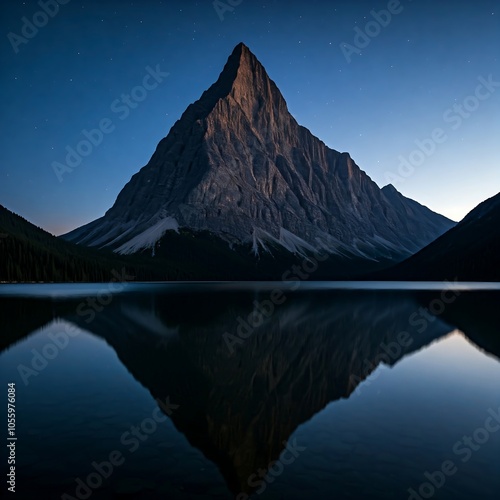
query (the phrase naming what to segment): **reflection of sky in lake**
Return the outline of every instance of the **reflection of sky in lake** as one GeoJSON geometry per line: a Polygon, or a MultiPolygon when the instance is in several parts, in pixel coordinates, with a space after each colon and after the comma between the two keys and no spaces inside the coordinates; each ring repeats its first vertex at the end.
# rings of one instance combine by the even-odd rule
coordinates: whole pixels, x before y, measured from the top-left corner
{"type": "MultiPolygon", "coordinates": [[[[491,478],[497,476],[500,447],[500,433],[492,435],[490,440],[476,452],[470,462],[462,465],[461,458],[453,453],[453,445],[465,435],[470,435],[489,418],[488,410],[492,408],[500,413],[500,363],[495,359],[487,357],[468,342],[460,332],[456,331],[420,351],[405,358],[392,368],[382,365],[345,400],[334,402],[295,432],[293,437],[309,446],[302,465],[307,468],[306,461],[310,461],[310,468],[316,470],[315,461],[323,462],[323,473],[339,470],[338,479],[343,483],[351,478],[353,484],[362,477],[373,477],[381,482],[380,498],[384,498],[384,489],[400,488],[400,495],[393,498],[407,498],[406,489],[426,481],[422,473],[439,469],[444,460],[451,459],[457,464],[460,472],[448,480],[453,492],[438,498],[468,498],[463,489],[475,484],[474,473],[480,470],[491,478]]],[[[493,485],[484,485],[484,498],[493,498],[493,485]]],[[[500,486],[500,481],[494,479],[496,487],[500,486]]]]}

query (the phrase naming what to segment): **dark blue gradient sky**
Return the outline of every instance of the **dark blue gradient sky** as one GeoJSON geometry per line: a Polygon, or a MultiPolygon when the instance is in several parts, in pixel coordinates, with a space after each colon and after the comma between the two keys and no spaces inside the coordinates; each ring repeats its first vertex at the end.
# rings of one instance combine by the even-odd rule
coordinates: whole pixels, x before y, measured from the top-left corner
{"type": "Polygon", "coordinates": [[[0,28],[1,35],[2,145],[0,152],[0,204],[58,235],[105,214],[126,182],[148,161],[160,139],[165,136],[187,106],[215,81],[234,46],[242,40],[256,54],[283,93],[290,110],[297,120],[334,149],[347,152],[381,187],[391,181],[402,193],[457,221],[481,201],[500,191],[500,82],[500,8],[497,0],[459,1],[404,0],[378,1],[220,1],[237,5],[221,19],[211,1],[68,1],[35,35],[21,42],[11,34],[22,36],[23,16],[44,25],[39,2],[2,2],[0,28]],[[51,164],[65,161],[67,147],[76,148],[84,138],[82,131],[96,128],[105,118],[111,130],[72,171],[64,174],[60,183],[51,164]],[[148,66],[170,74],[152,90],[134,94],[144,100],[127,105],[115,103],[144,81],[148,66]],[[389,3],[395,13],[385,27],[373,20],[371,10],[387,9],[389,3]],[[355,28],[373,35],[355,45],[355,28]]]}

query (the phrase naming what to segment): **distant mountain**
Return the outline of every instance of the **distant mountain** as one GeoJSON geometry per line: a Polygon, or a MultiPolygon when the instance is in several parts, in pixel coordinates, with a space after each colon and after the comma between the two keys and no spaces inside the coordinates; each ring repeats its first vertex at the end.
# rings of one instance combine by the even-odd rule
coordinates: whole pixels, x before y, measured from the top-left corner
{"type": "Polygon", "coordinates": [[[379,277],[386,279],[438,280],[444,279],[466,281],[500,281],[500,193],[482,203],[469,213],[460,223],[412,257],[384,273],[381,273],[379,277]]]}
{"type": "Polygon", "coordinates": [[[161,237],[183,230],[208,233],[232,246],[249,246],[255,254],[263,254],[262,250],[279,247],[294,254],[307,254],[323,249],[343,263],[348,259],[380,261],[385,259],[402,260],[428,244],[453,226],[453,222],[404,197],[391,186],[381,189],[355,163],[348,154],[332,150],[298,123],[289,112],[284,98],[261,64],[243,43],[234,49],[218,79],[195,103],[190,105],[158,146],[149,163],[134,175],[119,194],[113,207],[102,217],[65,235],[64,239],[84,245],[111,249],[120,254],[131,254],[148,249],[154,253],[160,245],[168,254],[161,237]]]}
{"type": "Polygon", "coordinates": [[[456,224],[449,219],[430,210],[426,207],[415,201],[404,196],[391,184],[382,188],[382,192],[397,212],[403,217],[406,230],[410,233],[420,234],[421,241],[433,242],[436,238],[436,234],[443,234],[443,229],[448,230],[456,224]]]}

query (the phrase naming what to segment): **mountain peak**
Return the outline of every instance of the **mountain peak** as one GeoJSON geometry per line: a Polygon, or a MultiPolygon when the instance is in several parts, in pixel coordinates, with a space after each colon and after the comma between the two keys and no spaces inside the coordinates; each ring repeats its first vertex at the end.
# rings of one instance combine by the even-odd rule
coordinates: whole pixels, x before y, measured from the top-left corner
{"type": "Polygon", "coordinates": [[[232,79],[234,85],[237,81],[239,85],[251,88],[257,84],[256,90],[263,90],[267,87],[270,79],[264,67],[257,58],[245,44],[241,42],[235,47],[226,64],[221,76],[232,79]]]}
{"type": "Polygon", "coordinates": [[[275,84],[270,79],[265,69],[256,57],[245,44],[241,42],[234,48],[216,82],[207,90],[203,93],[199,100],[189,106],[181,118],[180,122],[191,122],[206,118],[215,107],[219,101],[231,97],[239,105],[247,108],[257,100],[261,102],[269,100],[276,97],[284,103],[284,99],[275,84]]]}
{"type": "Polygon", "coordinates": [[[237,44],[233,50],[232,54],[241,56],[242,54],[246,52],[251,53],[250,49],[242,42],[241,42],[237,44]]]}
{"type": "Polygon", "coordinates": [[[233,50],[229,58],[230,59],[234,59],[240,62],[240,64],[251,63],[256,63],[260,64],[255,55],[250,49],[249,47],[242,42],[240,42],[233,50]]]}
{"type": "Polygon", "coordinates": [[[393,184],[388,184],[382,188],[382,191],[386,193],[395,193],[400,194],[393,184]]]}
{"type": "Polygon", "coordinates": [[[226,63],[222,72],[219,77],[219,81],[221,79],[227,83],[234,82],[238,77],[241,71],[253,73],[257,69],[261,69],[261,72],[265,73],[267,78],[267,74],[261,64],[256,57],[244,43],[240,42],[233,50],[226,63]]]}

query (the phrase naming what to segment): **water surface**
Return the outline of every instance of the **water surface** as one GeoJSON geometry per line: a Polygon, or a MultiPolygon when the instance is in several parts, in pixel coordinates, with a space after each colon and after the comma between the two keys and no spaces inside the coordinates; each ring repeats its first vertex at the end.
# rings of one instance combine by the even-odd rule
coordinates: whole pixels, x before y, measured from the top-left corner
{"type": "Polygon", "coordinates": [[[475,284],[433,285],[424,290],[422,284],[379,287],[355,284],[306,284],[294,292],[289,284],[223,284],[129,285],[112,294],[108,285],[18,285],[0,288],[1,336],[0,379],[5,390],[8,382],[15,382],[17,419],[16,476],[17,498],[79,498],[90,492],[93,498],[239,498],[398,499],[431,497],[442,499],[496,498],[499,486],[500,431],[500,351],[498,291],[475,284]],[[111,471],[106,464],[111,456],[121,458],[111,471]]]}

